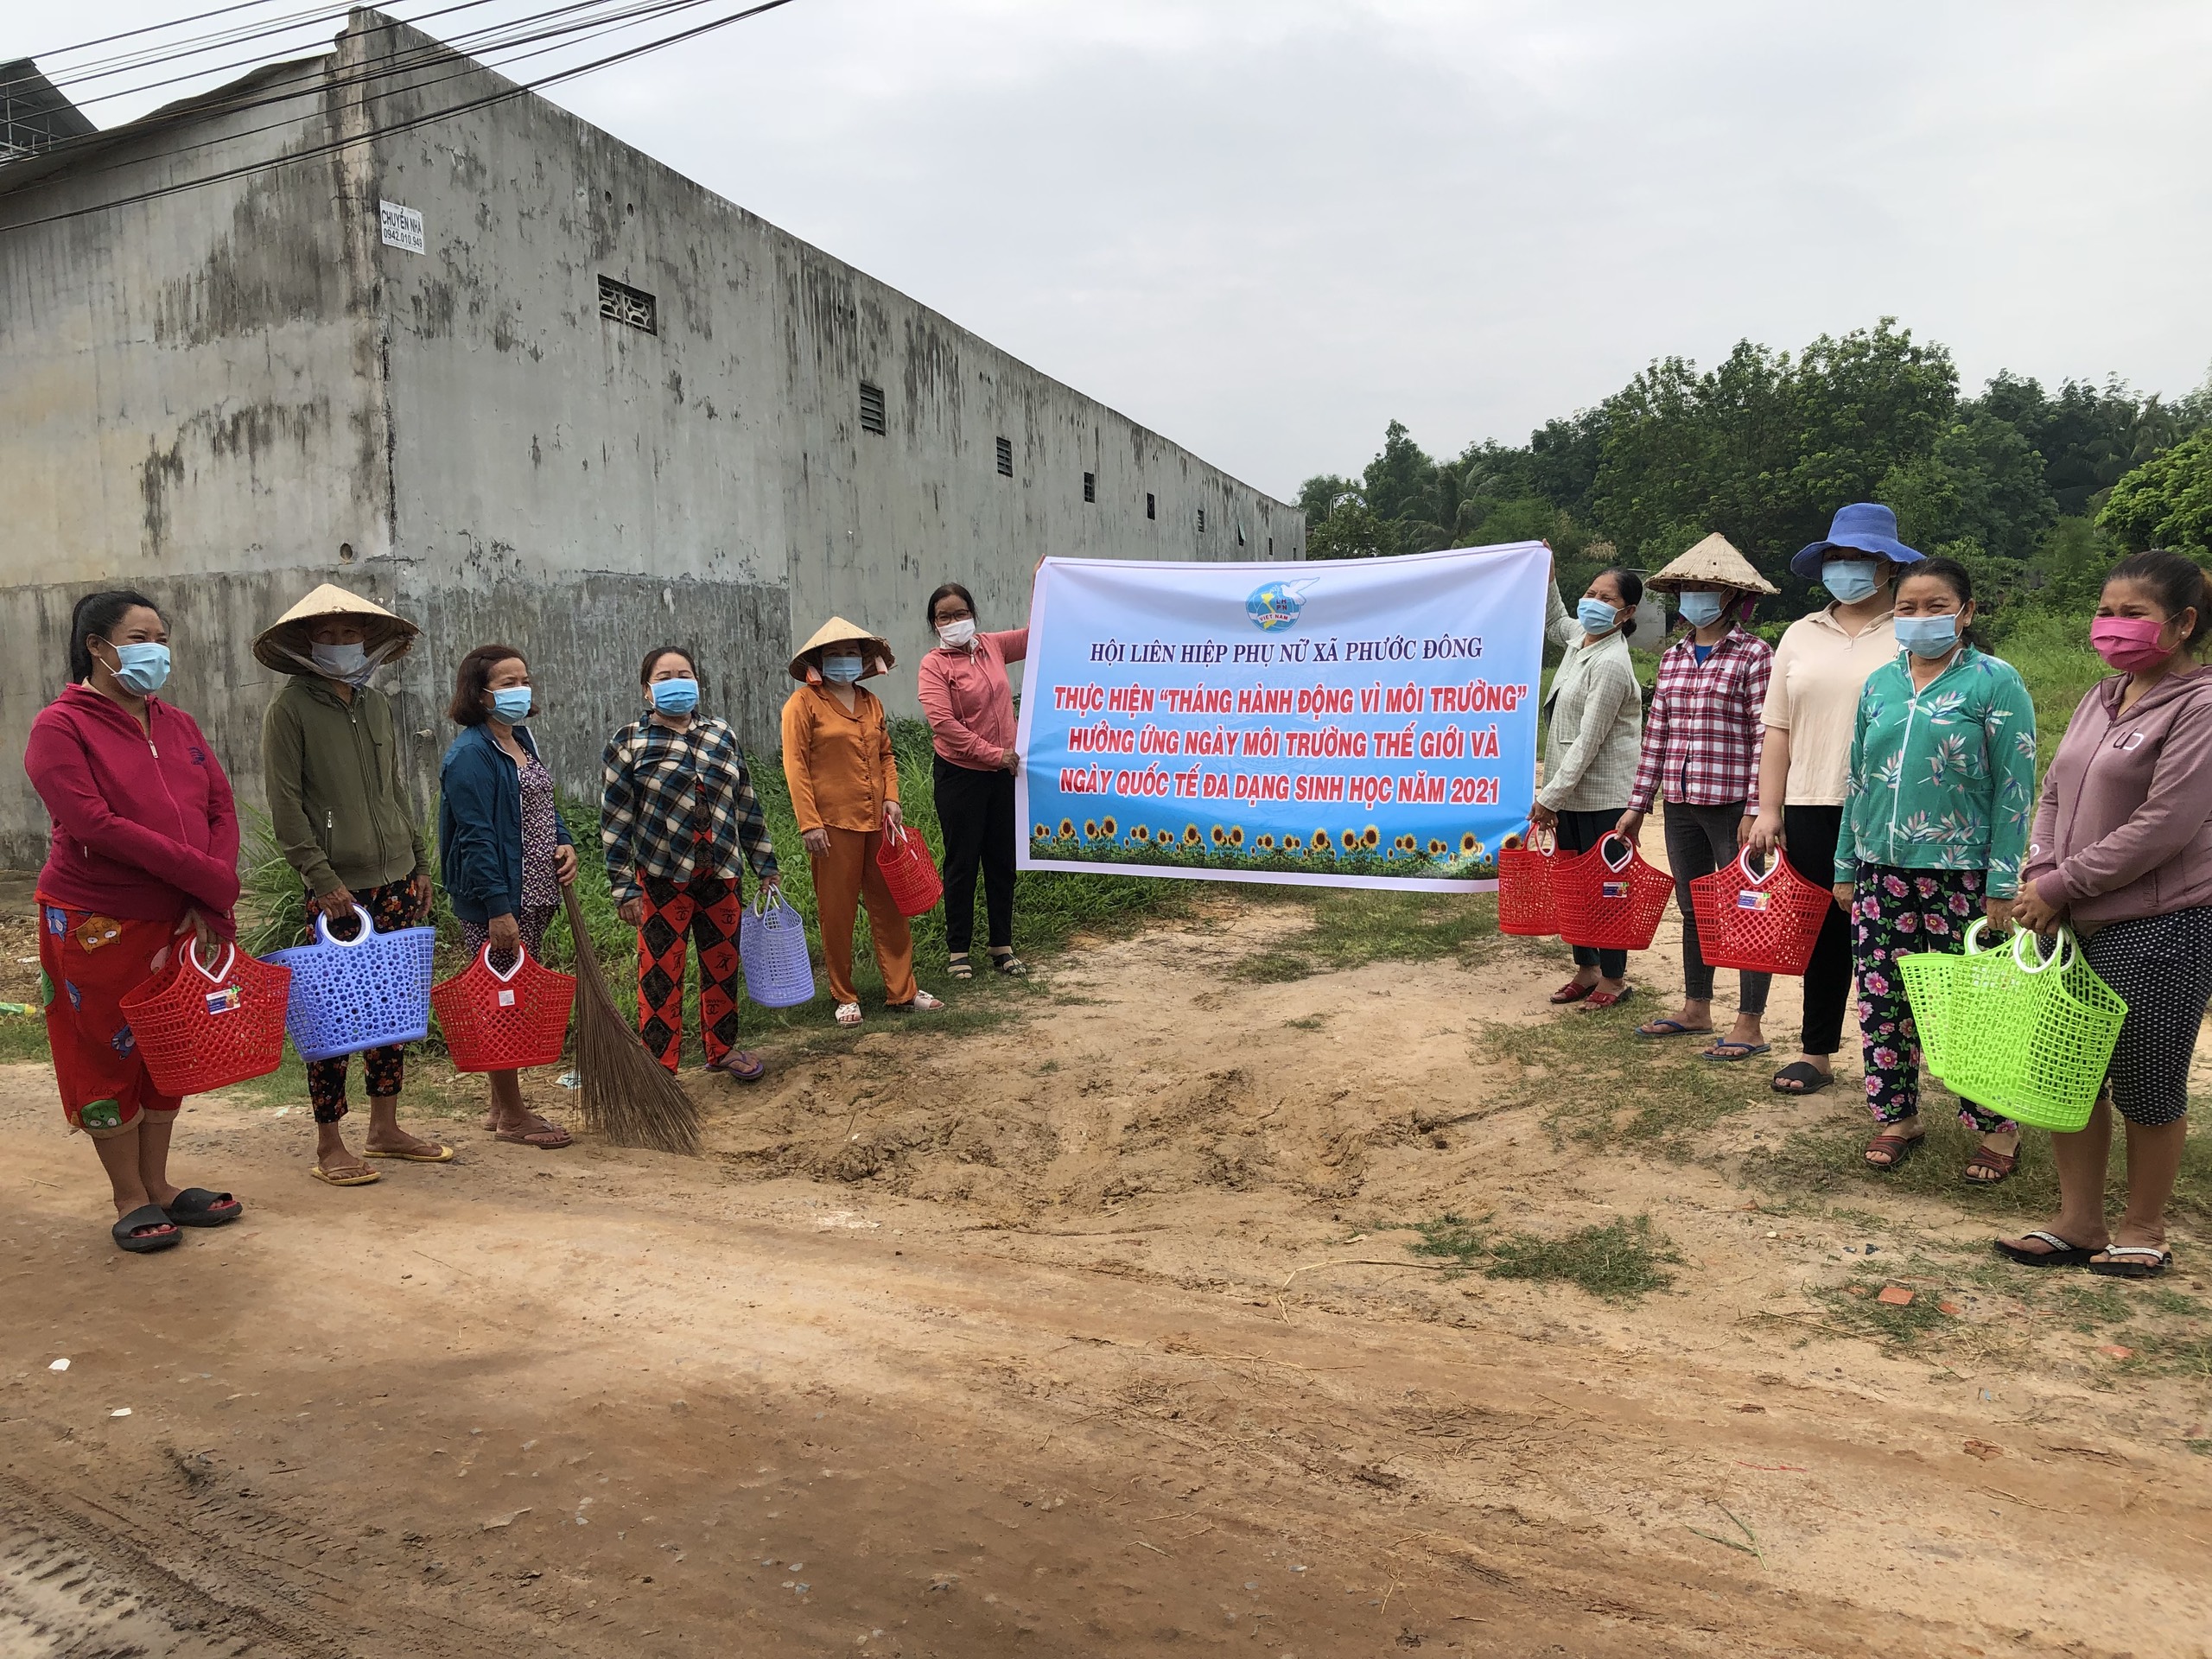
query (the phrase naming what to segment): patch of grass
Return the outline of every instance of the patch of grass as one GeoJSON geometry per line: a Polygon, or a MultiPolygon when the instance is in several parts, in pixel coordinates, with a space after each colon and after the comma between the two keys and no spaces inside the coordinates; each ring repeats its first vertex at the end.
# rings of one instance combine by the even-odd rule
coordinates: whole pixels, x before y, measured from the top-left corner
{"type": "Polygon", "coordinates": [[[1493,1246],[1494,1263],[1484,1270],[1491,1278],[1572,1282],[1594,1296],[1611,1301],[1630,1301],[1671,1285],[1674,1278],[1661,1264],[1679,1264],[1683,1259],[1645,1215],[1586,1228],[1557,1239],[1545,1240],[1522,1233],[1493,1246]]]}
{"type": "Polygon", "coordinates": [[[36,1013],[28,1015],[0,1015],[0,1064],[43,1062],[51,1058],[44,1017],[36,1013]]]}
{"type": "MultiPolygon", "coordinates": [[[[1743,1171],[1749,1184],[1779,1198],[1834,1198],[1855,1190],[1884,1190],[1948,1200],[1967,1212],[1999,1217],[2050,1215],[2058,1209],[2057,1184],[2047,1133],[2030,1128],[2024,1133],[2022,1163],[2011,1178],[1993,1186],[1971,1184],[1962,1179],[1963,1164],[1980,1137],[1956,1118],[1953,1096],[1931,1084],[1923,1095],[1923,1113],[1929,1132],[1902,1167],[1886,1173],[1866,1163],[1862,1150],[1873,1132],[1868,1122],[1858,1117],[1795,1133],[1779,1147],[1751,1154],[1743,1171]]],[[[2170,1216],[2212,1223],[2212,1128],[2196,1128],[2187,1140],[2170,1216]]],[[[2108,1206],[2115,1214],[2126,1198],[2124,1131],[2117,1135],[2107,1179],[2108,1206]]],[[[2193,1125],[2206,1122],[2201,1110],[2191,1114],[2193,1125]]]]}
{"type": "Polygon", "coordinates": [[[1460,1270],[1479,1270],[1492,1279],[1573,1283],[1591,1294],[1609,1301],[1630,1302],[1672,1284],[1675,1276],[1663,1269],[1684,1259],[1644,1214],[1587,1227],[1551,1240],[1525,1232],[1494,1238],[1483,1231],[1484,1223],[1448,1213],[1412,1226],[1419,1239],[1407,1248],[1414,1255],[1446,1261],[1460,1270]]]}
{"type": "Polygon", "coordinates": [[[1881,1302],[1878,1296],[1891,1281],[1855,1280],[1809,1293],[1825,1307],[1827,1324],[1849,1332],[1876,1338],[1899,1347],[1910,1347],[1926,1336],[1944,1330],[1950,1321],[1937,1307],[1938,1295],[1926,1287],[1917,1287],[1914,1300],[1904,1307],[1881,1302]]]}
{"type": "Polygon", "coordinates": [[[2212,1336],[2200,1332],[2186,1333],[2126,1327],[2112,1334],[2111,1341],[2134,1350],[2132,1357],[2119,1364],[2123,1373],[2184,1377],[2201,1384],[2212,1384],[2212,1336]]]}
{"type": "Polygon", "coordinates": [[[1286,1028],[1311,1031],[1321,1029],[1325,1023],[1325,1015],[1313,1014],[1287,1020],[1283,1022],[1286,1028]]]}
{"type": "Polygon", "coordinates": [[[1556,1139],[1597,1147],[1626,1144],[1681,1159],[1694,1154],[1698,1136],[1722,1119],[1766,1103],[1765,1077],[1700,1060],[1694,1047],[1637,1039],[1633,1027],[1649,1013],[1631,1004],[1617,1009],[1560,1015],[1528,1026],[1495,1026],[1482,1033],[1484,1058],[1519,1063],[1522,1070],[1514,1103],[1545,1107],[1547,1126],[1556,1139]]]}
{"type": "Polygon", "coordinates": [[[1346,970],[1379,961],[1425,962],[1449,957],[1471,966],[1497,941],[1495,897],[1391,892],[1366,889],[1291,889],[1271,894],[1262,902],[1302,905],[1311,912],[1311,921],[1304,931],[1280,944],[1249,956],[1230,969],[1230,977],[1257,983],[1289,982],[1325,972],[1346,970]]]}

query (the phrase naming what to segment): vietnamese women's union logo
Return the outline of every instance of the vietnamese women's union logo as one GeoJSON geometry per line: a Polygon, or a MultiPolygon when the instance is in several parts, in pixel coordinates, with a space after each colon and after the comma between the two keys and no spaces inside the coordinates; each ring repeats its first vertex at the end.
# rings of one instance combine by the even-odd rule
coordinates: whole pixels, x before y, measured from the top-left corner
{"type": "Polygon", "coordinates": [[[1308,579],[1297,582],[1271,581],[1254,591],[1246,601],[1246,614],[1254,626],[1263,632],[1284,632],[1295,625],[1301,613],[1306,594],[1319,579],[1308,579]]]}

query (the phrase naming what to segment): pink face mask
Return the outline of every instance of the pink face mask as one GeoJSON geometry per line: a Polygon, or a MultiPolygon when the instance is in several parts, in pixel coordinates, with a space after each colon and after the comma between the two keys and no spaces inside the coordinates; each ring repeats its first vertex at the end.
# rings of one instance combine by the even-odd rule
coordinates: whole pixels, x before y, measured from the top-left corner
{"type": "Polygon", "coordinates": [[[2158,643],[2166,624],[2151,618],[2099,617],[2093,620],[2090,638],[2094,648],[2113,669],[2126,673],[2152,666],[2171,653],[2158,643]]]}

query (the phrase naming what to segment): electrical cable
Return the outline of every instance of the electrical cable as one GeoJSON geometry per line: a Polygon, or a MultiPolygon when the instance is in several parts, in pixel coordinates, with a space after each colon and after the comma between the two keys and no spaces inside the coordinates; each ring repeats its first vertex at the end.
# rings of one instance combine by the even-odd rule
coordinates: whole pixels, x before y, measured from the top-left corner
{"type": "Polygon", "coordinates": [[[276,0],[239,0],[238,3],[223,6],[210,10],[56,48],[35,56],[55,57],[122,40],[181,27],[184,24],[276,3],[276,0]]]}
{"type": "MultiPolygon", "coordinates": [[[[0,235],[77,219],[293,165],[487,107],[691,40],[791,4],[794,0],[760,0],[759,3],[655,40],[442,109],[276,157],[86,206],[0,226],[0,235]]],[[[671,4],[684,9],[702,0],[668,0],[671,4]]]]}
{"type": "MultiPolygon", "coordinates": [[[[503,56],[477,58],[458,47],[435,41],[383,60],[364,73],[335,77],[328,73],[327,52],[304,62],[299,73],[282,81],[257,83],[248,93],[225,101],[219,88],[205,104],[191,106],[188,112],[196,118],[241,114],[410,76],[429,64],[462,60],[441,74],[409,80],[405,91],[419,92],[444,83],[539,56],[546,52],[620,31],[647,17],[693,9],[712,0],[643,0],[610,16],[495,43],[500,50],[554,38],[556,44],[503,56]]],[[[175,159],[196,150],[229,145],[263,133],[292,130],[300,124],[298,118],[287,118],[73,171],[73,177],[84,179],[175,159]]],[[[42,158],[105,144],[128,127],[61,141],[40,150],[42,158]]],[[[556,8],[533,16],[546,17],[605,3],[607,0],[582,0],[582,3],[556,8]]],[[[518,27],[528,20],[512,20],[518,27]]]]}

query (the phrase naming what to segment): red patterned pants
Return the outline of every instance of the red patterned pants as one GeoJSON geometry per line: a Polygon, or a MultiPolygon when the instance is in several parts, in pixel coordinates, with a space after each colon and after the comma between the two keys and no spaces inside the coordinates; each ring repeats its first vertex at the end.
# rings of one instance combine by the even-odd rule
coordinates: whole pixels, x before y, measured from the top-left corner
{"type": "Polygon", "coordinates": [[[741,972],[738,938],[743,904],[737,882],[698,875],[683,884],[640,874],[645,912],[639,928],[638,957],[639,1037],[644,1046],[670,1071],[677,1070],[682,1033],[687,938],[696,944],[701,966],[700,1018],[707,1059],[716,1062],[735,1046],[739,1030],[736,1008],[741,972]]]}

